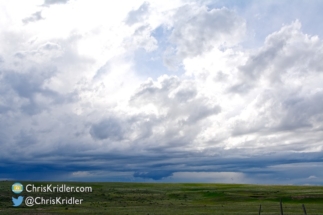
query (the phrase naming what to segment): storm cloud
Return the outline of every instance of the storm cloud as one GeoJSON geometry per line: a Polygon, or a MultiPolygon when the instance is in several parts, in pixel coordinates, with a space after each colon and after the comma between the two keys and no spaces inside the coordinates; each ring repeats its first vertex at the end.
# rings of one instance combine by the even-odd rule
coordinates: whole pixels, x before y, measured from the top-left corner
{"type": "Polygon", "coordinates": [[[264,3],[253,0],[243,4],[232,1],[218,1],[213,3],[202,1],[120,1],[112,3],[107,1],[89,2],[85,1],[45,0],[43,5],[22,2],[19,10],[11,0],[0,3],[0,137],[0,179],[27,180],[132,181],[251,183],[282,184],[322,184],[323,131],[323,50],[322,33],[317,22],[321,16],[322,3],[299,1],[290,7],[283,3],[264,3]],[[271,15],[268,11],[280,11],[288,13],[271,15]]]}

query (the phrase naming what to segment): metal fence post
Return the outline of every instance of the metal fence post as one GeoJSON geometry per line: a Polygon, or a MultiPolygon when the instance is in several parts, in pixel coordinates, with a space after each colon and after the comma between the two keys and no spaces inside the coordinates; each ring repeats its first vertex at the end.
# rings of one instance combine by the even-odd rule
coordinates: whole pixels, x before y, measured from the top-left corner
{"type": "Polygon", "coordinates": [[[261,215],[261,205],[260,203],[259,211],[258,215],[261,215]]]}
{"type": "Polygon", "coordinates": [[[304,205],[305,204],[302,204],[303,212],[304,210],[304,215],[307,215],[306,209],[304,205]]]}
{"type": "Polygon", "coordinates": [[[283,209],[282,204],[282,200],[280,200],[280,214],[283,215],[283,209]]]}

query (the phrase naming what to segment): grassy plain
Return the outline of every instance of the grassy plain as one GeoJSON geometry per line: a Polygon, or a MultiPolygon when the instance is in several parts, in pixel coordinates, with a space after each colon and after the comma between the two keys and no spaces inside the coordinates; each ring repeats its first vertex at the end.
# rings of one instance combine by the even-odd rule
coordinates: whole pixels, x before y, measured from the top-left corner
{"type": "Polygon", "coordinates": [[[37,214],[41,215],[54,214],[92,214],[121,215],[203,215],[209,214],[224,215],[234,214],[239,215],[258,215],[259,205],[261,204],[262,208],[261,215],[276,215],[280,214],[279,202],[282,200],[283,204],[284,215],[303,215],[302,203],[304,204],[308,215],[323,215],[323,186],[284,186],[262,185],[225,184],[163,183],[112,183],[108,182],[104,183],[62,182],[21,182],[25,187],[28,183],[37,186],[51,184],[55,186],[58,184],[65,184],[68,186],[90,186],[94,189],[92,193],[28,193],[24,190],[20,195],[25,197],[30,196],[34,197],[38,196],[47,198],[59,196],[64,197],[72,197],[84,199],[82,205],[43,205],[28,207],[23,204],[18,207],[13,207],[11,198],[19,196],[11,191],[12,181],[0,182],[0,214],[20,214],[24,215],[37,214]]]}

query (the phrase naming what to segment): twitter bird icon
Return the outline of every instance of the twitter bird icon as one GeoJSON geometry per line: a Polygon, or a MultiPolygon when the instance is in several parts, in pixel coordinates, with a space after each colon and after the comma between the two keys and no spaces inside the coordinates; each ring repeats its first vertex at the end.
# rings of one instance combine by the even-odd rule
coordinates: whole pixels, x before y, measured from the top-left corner
{"type": "Polygon", "coordinates": [[[13,206],[16,207],[21,205],[23,201],[23,196],[20,196],[17,198],[12,197],[13,206]]]}

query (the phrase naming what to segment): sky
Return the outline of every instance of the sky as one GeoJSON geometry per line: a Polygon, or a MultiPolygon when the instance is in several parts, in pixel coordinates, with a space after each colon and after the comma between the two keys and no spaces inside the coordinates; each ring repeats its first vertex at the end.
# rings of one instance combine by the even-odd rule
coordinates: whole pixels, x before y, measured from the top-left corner
{"type": "Polygon", "coordinates": [[[323,24],[322,19],[323,1],[317,0],[274,1],[238,0],[219,1],[203,0],[126,1],[84,0],[0,0],[0,180],[81,181],[156,182],[195,182],[218,183],[323,185],[323,24]]]}

